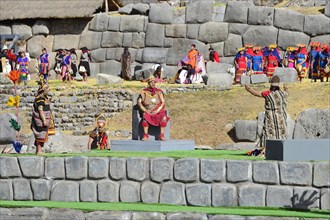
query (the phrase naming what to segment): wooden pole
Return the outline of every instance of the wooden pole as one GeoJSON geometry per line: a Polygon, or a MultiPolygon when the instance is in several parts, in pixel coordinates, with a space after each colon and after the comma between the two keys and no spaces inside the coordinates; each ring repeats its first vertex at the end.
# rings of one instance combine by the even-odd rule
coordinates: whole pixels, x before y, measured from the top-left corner
{"type": "Polygon", "coordinates": [[[108,12],[109,10],[108,4],[108,0],[105,0],[105,12],[108,12]]]}

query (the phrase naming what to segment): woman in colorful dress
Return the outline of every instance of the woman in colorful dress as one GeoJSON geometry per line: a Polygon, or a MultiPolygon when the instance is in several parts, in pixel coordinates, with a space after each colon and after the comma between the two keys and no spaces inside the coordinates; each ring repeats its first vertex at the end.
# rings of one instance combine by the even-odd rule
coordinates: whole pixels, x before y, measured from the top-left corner
{"type": "Polygon", "coordinates": [[[283,60],[283,65],[288,68],[295,68],[295,49],[297,48],[291,47],[287,47],[285,56],[283,60]]]}
{"type": "Polygon", "coordinates": [[[45,82],[48,83],[49,72],[50,68],[49,61],[49,54],[47,52],[46,48],[43,48],[42,51],[41,55],[38,57],[39,69],[39,75],[42,75],[45,82]]]}
{"type": "Polygon", "coordinates": [[[189,50],[187,57],[188,57],[188,63],[186,64],[189,64],[196,70],[197,63],[198,59],[198,55],[199,53],[197,49],[196,50],[196,46],[197,45],[193,44],[191,46],[190,52],[189,50]]]}
{"type": "Polygon", "coordinates": [[[252,69],[254,74],[263,74],[263,69],[264,65],[263,60],[263,55],[260,47],[255,47],[253,48],[252,63],[252,69]]]}
{"type": "Polygon", "coordinates": [[[240,84],[241,76],[246,73],[247,69],[247,57],[245,55],[245,49],[243,46],[242,48],[238,48],[238,52],[235,58],[235,61],[234,61],[236,69],[235,78],[235,82],[240,84]]]}
{"type": "Polygon", "coordinates": [[[287,127],[286,123],[287,115],[287,109],[286,111],[287,104],[288,88],[284,83],[284,92],[280,88],[280,80],[278,76],[273,76],[270,82],[271,85],[269,90],[263,92],[255,90],[247,85],[245,87],[248,92],[255,96],[260,97],[265,99],[265,117],[263,131],[261,139],[261,146],[264,152],[265,151],[266,145],[266,140],[287,139],[287,127]]]}
{"type": "Polygon", "coordinates": [[[328,63],[328,58],[329,48],[327,44],[323,44],[321,47],[321,51],[319,52],[317,56],[318,62],[318,69],[319,75],[321,82],[323,82],[325,77],[327,78],[327,82],[328,82],[329,74],[325,72],[325,69],[328,63]]]}
{"type": "Polygon", "coordinates": [[[298,44],[298,53],[296,55],[296,69],[298,73],[298,77],[300,81],[301,82],[303,78],[307,77],[306,76],[307,70],[307,54],[306,45],[302,44],[298,44]]]}
{"type": "Polygon", "coordinates": [[[90,76],[90,64],[91,58],[89,50],[85,47],[83,47],[82,49],[81,47],[82,53],[80,59],[79,69],[79,73],[83,78],[84,81],[87,81],[88,76],[90,76]]]}
{"type": "Polygon", "coordinates": [[[69,50],[65,50],[65,54],[62,60],[61,66],[62,74],[62,80],[63,82],[68,81],[69,81],[70,84],[71,82],[72,73],[71,64],[71,59],[70,52],[69,50]]]}
{"type": "Polygon", "coordinates": [[[252,68],[252,57],[254,54],[253,45],[251,44],[246,44],[244,45],[246,49],[245,54],[245,55],[247,58],[247,71],[251,70],[252,68]]]}
{"type": "Polygon", "coordinates": [[[17,60],[17,64],[16,68],[20,73],[20,81],[23,82],[25,87],[26,87],[28,78],[28,69],[29,61],[27,57],[26,58],[25,53],[26,52],[23,51],[19,52],[19,56],[17,60]]]}
{"type": "Polygon", "coordinates": [[[276,67],[278,67],[280,62],[281,62],[280,59],[276,44],[272,44],[268,46],[266,54],[266,73],[268,77],[272,77],[274,73],[276,67]]]}
{"type": "Polygon", "coordinates": [[[317,67],[318,65],[318,59],[317,57],[318,53],[317,49],[318,45],[318,42],[311,42],[310,44],[310,48],[311,48],[308,54],[310,64],[309,65],[309,74],[311,74],[312,81],[317,82],[315,81],[319,78],[318,73],[317,67]]]}

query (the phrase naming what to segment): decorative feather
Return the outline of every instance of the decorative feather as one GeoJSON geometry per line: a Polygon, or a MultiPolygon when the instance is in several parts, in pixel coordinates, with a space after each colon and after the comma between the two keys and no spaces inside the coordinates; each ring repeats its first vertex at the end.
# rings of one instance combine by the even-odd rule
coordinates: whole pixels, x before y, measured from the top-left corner
{"type": "Polygon", "coordinates": [[[10,123],[12,128],[13,128],[17,131],[20,131],[21,127],[16,120],[12,118],[12,119],[9,120],[10,123]]]}
{"type": "Polygon", "coordinates": [[[20,96],[16,95],[15,97],[13,96],[9,96],[8,99],[8,103],[7,101],[6,106],[13,106],[18,107],[20,103],[20,96]]]}
{"type": "Polygon", "coordinates": [[[13,141],[12,143],[13,147],[17,153],[21,153],[20,152],[23,145],[18,141],[13,141]]]}
{"type": "Polygon", "coordinates": [[[20,75],[19,71],[13,70],[8,73],[10,74],[5,74],[14,84],[18,84],[20,79],[20,75]]]}

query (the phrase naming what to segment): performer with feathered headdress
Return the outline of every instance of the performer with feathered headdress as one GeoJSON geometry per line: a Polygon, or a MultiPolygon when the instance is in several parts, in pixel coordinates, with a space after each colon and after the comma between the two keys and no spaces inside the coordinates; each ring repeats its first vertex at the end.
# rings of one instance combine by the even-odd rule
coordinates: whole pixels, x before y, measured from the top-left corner
{"type": "Polygon", "coordinates": [[[33,131],[35,138],[35,144],[37,148],[36,154],[39,155],[42,153],[42,149],[44,145],[44,144],[48,139],[48,135],[53,134],[54,134],[54,126],[53,119],[50,107],[50,100],[48,96],[49,89],[48,85],[44,83],[44,82],[41,78],[39,82],[38,81],[39,87],[38,92],[33,104],[33,110],[31,126],[31,130],[33,131]]]}

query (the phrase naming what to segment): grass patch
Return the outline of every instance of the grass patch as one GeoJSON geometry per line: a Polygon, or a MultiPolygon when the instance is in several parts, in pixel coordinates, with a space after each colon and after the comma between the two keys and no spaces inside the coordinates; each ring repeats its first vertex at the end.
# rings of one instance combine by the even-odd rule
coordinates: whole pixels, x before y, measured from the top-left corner
{"type": "MultiPolygon", "coordinates": [[[[63,157],[76,156],[99,157],[120,157],[124,158],[131,157],[148,157],[152,158],[157,157],[169,157],[177,159],[182,158],[200,158],[219,159],[242,160],[263,160],[263,157],[254,157],[245,155],[245,151],[216,150],[205,150],[183,151],[178,151],[156,152],[117,152],[105,150],[94,150],[84,153],[69,153],[65,154],[49,153],[43,155],[46,157],[63,157]]],[[[4,154],[1,156],[30,156],[35,154],[4,154]]]]}
{"type": "Polygon", "coordinates": [[[153,204],[131,203],[102,203],[80,202],[65,202],[43,201],[0,201],[0,206],[3,207],[13,208],[16,207],[35,207],[58,208],[65,208],[76,209],[86,211],[93,211],[97,210],[110,211],[130,211],[153,212],[162,212],[166,213],[177,212],[196,212],[210,214],[234,215],[249,216],[265,216],[288,217],[311,218],[329,218],[330,212],[326,211],[312,210],[307,211],[303,211],[281,208],[252,207],[203,207],[181,206],[175,205],[153,204]]]}
{"type": "Polygon", "coordinates": [[[290,2],[290,0],[285,0],[281,1],[273,7],[278,8],[284,8],[290,10],[292,10],[305,15],[310,15],[323,14],[324,12],[325,7],[323,6],[313,6],[309,7],[305,6],[288,6],[290,2]]]}

